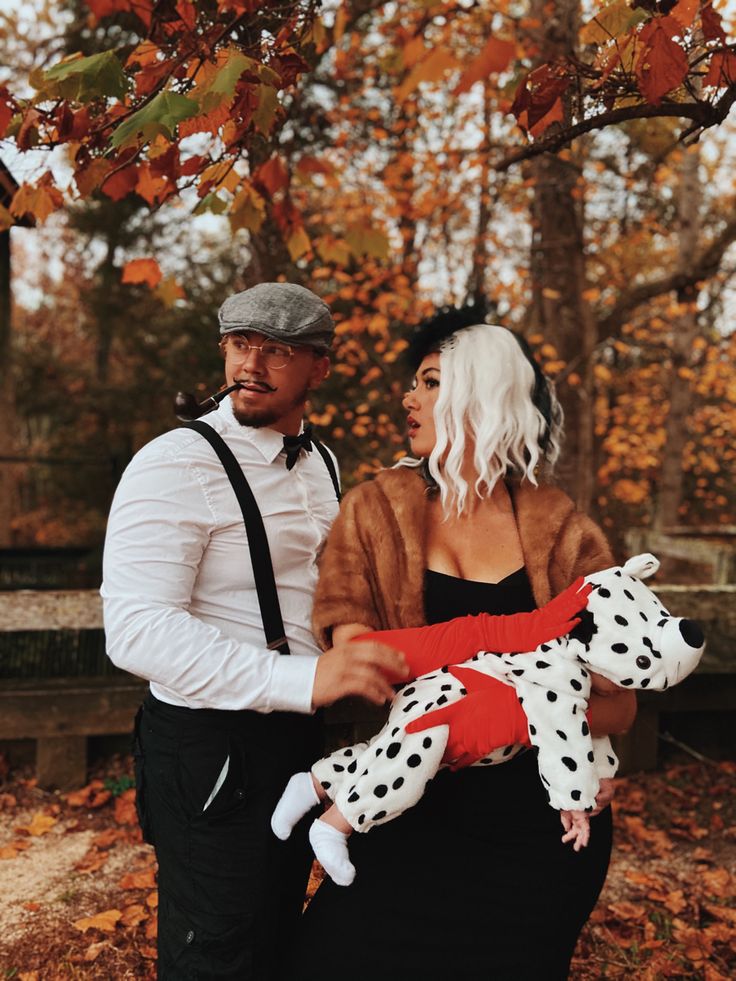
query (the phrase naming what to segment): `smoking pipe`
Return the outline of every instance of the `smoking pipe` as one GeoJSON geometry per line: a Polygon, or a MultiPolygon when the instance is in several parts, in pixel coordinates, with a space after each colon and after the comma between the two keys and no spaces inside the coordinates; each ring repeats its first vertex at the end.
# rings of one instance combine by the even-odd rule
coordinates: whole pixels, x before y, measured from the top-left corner
{"type": "Polygon", "coordinates": [[[174,404],[174,410],[177,418],[182,421],[193,421],[218,408],[220,402],[232,392],[241,387],[240,383],[235,383],[210,396],[199,404],[193,394],[179,391],[175,397],[174,404]]]}

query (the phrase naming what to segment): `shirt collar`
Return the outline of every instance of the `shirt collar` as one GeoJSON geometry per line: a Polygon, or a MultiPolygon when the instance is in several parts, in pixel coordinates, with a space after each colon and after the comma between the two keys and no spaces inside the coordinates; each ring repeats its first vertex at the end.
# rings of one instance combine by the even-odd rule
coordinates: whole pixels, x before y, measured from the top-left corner
{"type": "Polygon", "coordinates": [[[241,425],[234,417],[231,400],[228,396],[220,405],[219,411],[227,427],[234,429],[243,435],[261,454],[266,462],[273,463],[284,450],[283,439],[283,434],[273,429],[266,427],[251,427],[241,425]]]}

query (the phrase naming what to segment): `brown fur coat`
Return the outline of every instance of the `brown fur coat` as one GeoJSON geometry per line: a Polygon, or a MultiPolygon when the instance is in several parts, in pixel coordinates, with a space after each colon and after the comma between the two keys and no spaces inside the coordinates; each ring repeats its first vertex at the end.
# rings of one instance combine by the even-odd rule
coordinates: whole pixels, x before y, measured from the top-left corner
{"type": "MultiPolygon", "coordinates": [[[[424,625],[423,587],[426,564],[425,512],[428,496],[425,481],[415,469],[403,467],[381,471],[374,480],[352,489],[345,497],[322,554],[313,614],[313,631],[322,648],[329,648],[333,626],[358,622],[379,630],[424,625]]],[[[608,567],[615,563],[604,534],[590,519],[575,510],[573,502],[560,490],[546,484],[538,487],[525,483],[509,485],[518,526],[526,569],[537,604],[541,606],[577,578],[608,567]]]]}

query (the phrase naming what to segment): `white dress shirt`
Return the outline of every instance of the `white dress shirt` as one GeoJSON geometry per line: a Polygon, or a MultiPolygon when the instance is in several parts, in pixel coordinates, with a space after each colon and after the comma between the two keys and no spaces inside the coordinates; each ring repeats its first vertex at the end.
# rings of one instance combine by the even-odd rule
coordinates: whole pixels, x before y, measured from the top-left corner
{"type": "Polygon", "coordinates": [[[108,656],[118,667],[149,680],[152,694],[167,703],[195,708],[310,712],[318,648],[310,631],[313,596],[317,578],[316,555],[338,510],[335,493],[325,462],[316,450],[301,453],[291,472],[286,470],[282,435],[272,429],[241,426],[234,417],[229,397],[204,419],[222,436],[242,466],[262,514],[270,549],[290,656],[267,650],[242,514],[234,492],[218,457],[203,436],[183,427],[149,442],[131,461],[117,489],[110,514],[104,552],[102,593],[108,656]]]}

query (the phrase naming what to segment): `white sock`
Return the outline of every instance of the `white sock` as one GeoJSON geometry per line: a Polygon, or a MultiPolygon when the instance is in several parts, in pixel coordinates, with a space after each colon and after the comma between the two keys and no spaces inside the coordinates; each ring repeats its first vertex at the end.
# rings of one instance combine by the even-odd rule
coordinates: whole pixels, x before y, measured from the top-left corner
{"type": "Polygon", "coordinates": [[[271,827],[275,836],[282,840],[287,840],[295,826],[305,814],[320,802],[314,786],[311,773],[307,771],[294,774],[290,779],[273,813],[271,820],[271,827]]]}
{"type": "Polygon", "coordinates": [[[317,819],[311,824],[309,832],[309,839],[316,857],[326,872],[337,885],[346,886],[351,884],[355,876],[355,869],[350,861],[347,844],[349,835],[340,831],[324,821],[317,819]]]}

